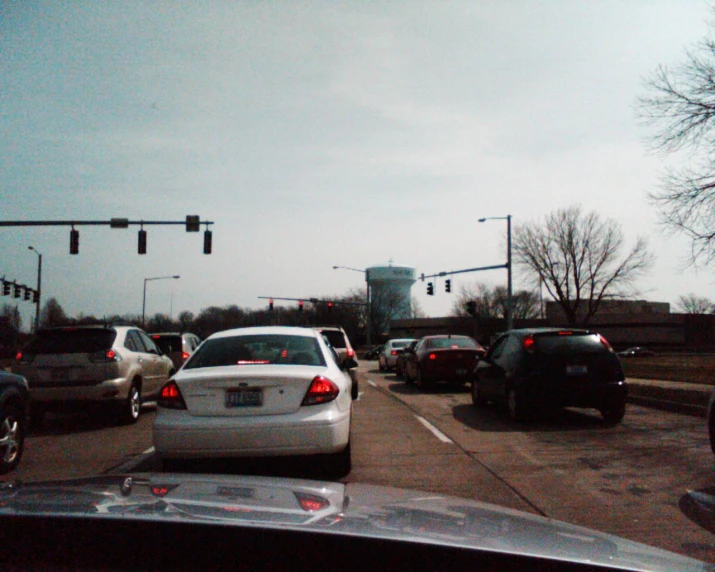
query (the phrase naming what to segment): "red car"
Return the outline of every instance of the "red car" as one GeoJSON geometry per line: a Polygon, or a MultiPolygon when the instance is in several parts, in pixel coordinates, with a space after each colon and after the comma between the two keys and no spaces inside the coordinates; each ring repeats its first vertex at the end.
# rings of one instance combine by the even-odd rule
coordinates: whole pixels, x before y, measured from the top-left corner
{"type": "Polygon", "coordinates": [[[486,350],[470,337],[458,335],[436,335],[423,337],[412,350],[407,350],[403,353],[405,382],[409,383],[416,382],[421,389],[431,388],[437,381],[445,381],[463,383],[471,382],[479,359],[485,355],[486,350]]]}

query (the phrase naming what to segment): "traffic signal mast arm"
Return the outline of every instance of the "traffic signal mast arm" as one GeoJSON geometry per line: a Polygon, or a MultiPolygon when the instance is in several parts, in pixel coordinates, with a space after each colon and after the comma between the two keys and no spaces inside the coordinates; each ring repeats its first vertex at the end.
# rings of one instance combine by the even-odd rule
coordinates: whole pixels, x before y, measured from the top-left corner
{"type": "Polygon", "coordinates": [[[507,268],[507,264],[499,264],[501,265],[496,265],[481,267],[450,271],[445,271],[429,275],[422,274],[420,277],[421,281],[423,281],[430,278],[443,277],[456,274],[467,273],[472,272],[489,270],[502,269],[507,268]]]}
{"type": "Polygon", "coordinates": [[[279,300],[286,301],[309,302],[315,304],[322,302],[326,304],[341,305],[366,306],[366,303],[356,302],[350,302],[330,300],[321,300],[315,297],[307,298],[273,297],[275,296],[259,296],[258,299],[279,300]]]}

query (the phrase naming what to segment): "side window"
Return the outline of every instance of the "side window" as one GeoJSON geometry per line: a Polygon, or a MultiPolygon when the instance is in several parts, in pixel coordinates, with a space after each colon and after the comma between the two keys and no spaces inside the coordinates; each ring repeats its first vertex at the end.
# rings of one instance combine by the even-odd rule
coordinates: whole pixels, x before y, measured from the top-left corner
{"type": "Polygon", "coordinates": [[[133,352],[141,351],[136,346],[137,340],[133,330],[129,330],[125,338],[124,347],[128,349],[133,352]]]}
{"type": "Polygon", "coordinates": [[[489,352],[487,356],[488,359],[496,359],[500,358],[503,352],[505,346],[509,336],[505,336],[505,337],[498,339],[490,348],[489,352]]]}
{"type": "Polygon", "coordinates": [[[146,350],[147,353],[153,353],[158,355],[159,351],[153,341],[144,333],[138,330],[137,333],[146,350]]]}
{"type": "Polygon", "coordinates": [[[509,336],[502,353],[501,358],[509,366],[514,366],[518,360],[521,353],[521,342],[516,336],[509,336]]]}

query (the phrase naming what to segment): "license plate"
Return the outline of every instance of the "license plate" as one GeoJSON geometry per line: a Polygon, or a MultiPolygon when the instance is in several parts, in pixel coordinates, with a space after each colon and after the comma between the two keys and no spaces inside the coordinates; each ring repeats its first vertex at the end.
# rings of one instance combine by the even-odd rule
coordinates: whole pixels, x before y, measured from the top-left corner
{"type": "Polygon", "coordinates": [[[247,499],[254,498],[253,489],[249,488],[229,487],[217,487],[217,494],[221,496],[229,497],[234,498],[247,499]]]}
{"type": "Polygon", "coordinates": [[[263,396],[262,390],[252,388],[250,389],[243,389],[227,390],[226,397],[226,407],[230,408],[237,407],[258,407],[262,406],[263,396]]]}
{"type": "Polygon", "coordinates": [[[51,372],[51,379],[56,380],[72,380],[72,372],[71,368],[54,368],[51,372]]]}
{"type": "Polygon", "coordinates": [[[566,365],[566,371],[567,375],[584,375],[588,373],[588,369],[586,365],[566,365]]]}

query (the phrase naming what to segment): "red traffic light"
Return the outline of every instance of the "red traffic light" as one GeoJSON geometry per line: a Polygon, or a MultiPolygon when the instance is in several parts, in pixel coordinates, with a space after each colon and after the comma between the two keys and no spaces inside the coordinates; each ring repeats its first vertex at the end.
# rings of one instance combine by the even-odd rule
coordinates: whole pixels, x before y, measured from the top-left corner
{"type": "Polygon", "coordinates": [[[269,310],[272,311],[273,311],[274,307],[274,303],[273,299],[270,299],[269,302],[269,310]]]}
{"type": "Polygon", "coordinates": [[[303,310],[304,303],[301,299],[298,304],[298,309],[301,313],[303,310]]]}
{"type": "Polygon", "coordinates": [[[332,301],[330,301],[327,303],[328,311],[331,312],[332,312],[333,308],[334,305],[332,301]]]}

